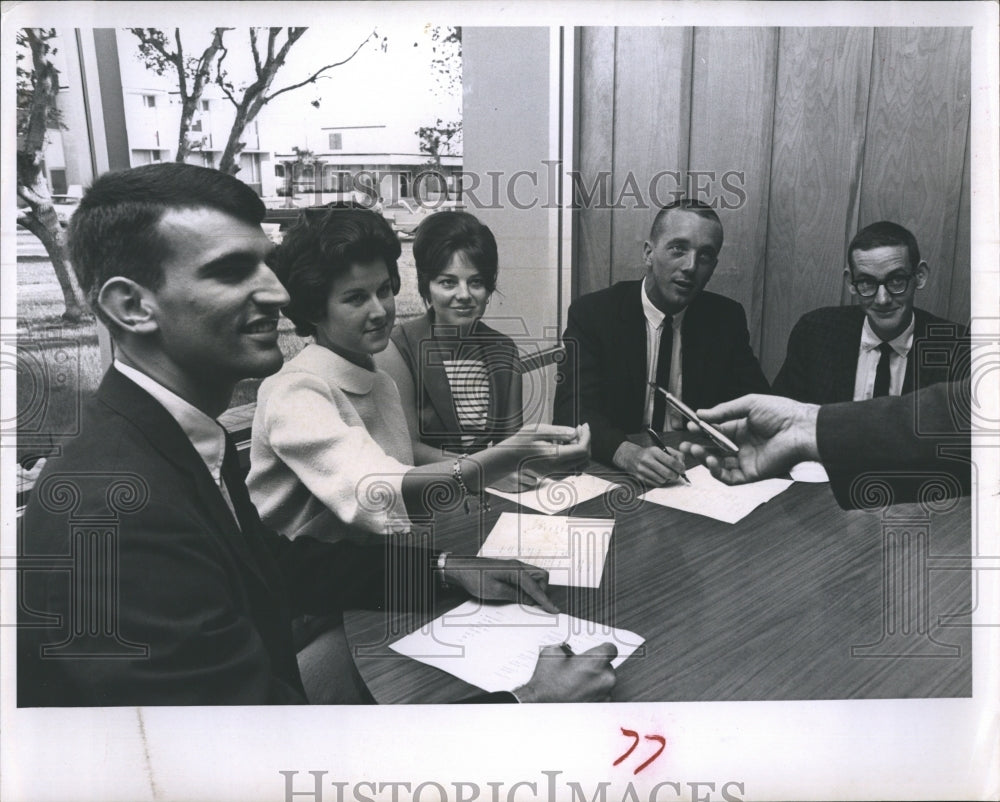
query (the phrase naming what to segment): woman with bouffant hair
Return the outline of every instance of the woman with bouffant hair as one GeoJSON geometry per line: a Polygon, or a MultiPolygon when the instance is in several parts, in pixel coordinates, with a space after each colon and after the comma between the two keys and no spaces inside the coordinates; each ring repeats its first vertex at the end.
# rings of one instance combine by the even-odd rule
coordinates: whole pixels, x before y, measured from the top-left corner
{"type": "Polygon", "coordinates": [[[248,480],[252,498],[265,522],[292,538],[305,534],[320,539],[365,538],[364,533],[386,534],[409,530],[409,508],[426,515],[423,503],[436,495],[427,491],[433,483],[448,482],[469,509],[468,497],[526,464],[539,473],[567,470],[586,459],[589,451],[589,430],[547,425],[514,433],[496,447],[415,467],[410,434],[395,382],[372,361],[388,344],[394,319],[400,245],[384,218],[369,210],[333,210],[304,216],[287,234],[272,258],[273,268],[292,299],[284,311],[295,324],[297,332],[314,340],[260,386],[252,433],[251,468],[248,480]]]}
{"type": "Polygon", "coordinates": [[[522,377],[518,350],[512,339],[486,325],[481,319],[497,286],[498,256],[497,243],[490,229],[471,214],[460,212],[440,212],[427,217],[417,229],[413,248],[419,291],[427,308],[426,314],[395,327],[390,345],[377,361],[394,379],[400,391],[410,430],[417,465],[440,460],[443,451],[476,452],[518,431],[522,425],[522,377]]]}

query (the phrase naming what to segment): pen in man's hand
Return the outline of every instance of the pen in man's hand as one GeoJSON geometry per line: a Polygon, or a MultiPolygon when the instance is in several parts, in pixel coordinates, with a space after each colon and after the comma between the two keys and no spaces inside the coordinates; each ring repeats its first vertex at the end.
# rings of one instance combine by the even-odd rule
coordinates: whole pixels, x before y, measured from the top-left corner
{"type": "MultiPolygon", "coordinates": [[[[653,428],[647,428],[648,433],[656,446],[660,448],[665,453],[669,454],[667,448],[653,428]]],[[[686,484],[691,485],[690,481],[683,470],[677,473],[678,477],[686,483],[686,484]]]]}
{"type": "Polygon", "coordinates": [[[571,646],[567,642],[559,643],[559,647],[567,657],[571,657],[575,655],[575,654],[571,646]]]}

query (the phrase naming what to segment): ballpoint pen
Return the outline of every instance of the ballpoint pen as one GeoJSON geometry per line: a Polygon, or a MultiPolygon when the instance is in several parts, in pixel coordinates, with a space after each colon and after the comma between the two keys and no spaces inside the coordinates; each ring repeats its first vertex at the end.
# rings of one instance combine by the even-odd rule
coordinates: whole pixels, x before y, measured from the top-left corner
{"type": "MultiPolygon", "coordinates": [[[[658,447],[665,453],[669,454],[667,448],[655,431],[651,428],[647,428],[647,431],[654,443],[658,447]]],[[[690,481],[683,470],[678,472],[677,473],[678,477],[683,480],[686,484],[691,485],[690,481]]]]}
{"type": "Polygon", "coordinates": [[[649,382],[649,386],[663,395],[667,403],[676,411],[696,425],[720,448],[734,454],[739,451],[739,447],[720,430],[704,421],[689,407],[676,397],[653,382],[649,382]]]}

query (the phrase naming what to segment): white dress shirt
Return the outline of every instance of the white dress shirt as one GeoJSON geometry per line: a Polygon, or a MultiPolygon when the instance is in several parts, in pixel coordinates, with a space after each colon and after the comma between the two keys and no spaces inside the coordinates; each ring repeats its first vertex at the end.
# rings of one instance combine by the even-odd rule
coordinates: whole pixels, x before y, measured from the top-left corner
{"type": "MultiPolygon", "coordinates": [[[[864,321],[859,349],[853,401],[872,399],[877,367],[881,356],[879,348],[883,341],[872,329],[867,316],[864,321]]],[[[890,359],[890,375],[889,396],[901,396],[906,370],[908,356],[912,348],[915,325],[915,316],[911,314],[911,321],[904,331],[894,339],[888,341],[893,350],[890,359]]]]}
{"type": "MultiPolygon", "coordinates": [[[[649,298],[643,281],[641,285],[641,298],[646,322],[647,370],[643,422],[644,426],[649,426],[652,421],[655,392],[649,384],[656,381],[658,355],[663,326],[666,315],[655,306],[649,298]]],[[[669,379],[669,385],[665,389],[678,398],[682,398],[682,358],[681,329],[686,308],[672,316],[672,329],[673,333],[669,379]]],[[[664,426],[668,429],[682,428],[675,416],[670,415],[668,408],[664,426]]]]}
{"type": "Polygon", "coordinates": [[[225,434],[221,424],[144,373],[116,359],[113,363],[113,367],[151,395],[175,419],[189,439],[206,466],[219,489],[235,520],[236,516],[235,509],[221,475],[222,465],[225,453],[225,434]]]}

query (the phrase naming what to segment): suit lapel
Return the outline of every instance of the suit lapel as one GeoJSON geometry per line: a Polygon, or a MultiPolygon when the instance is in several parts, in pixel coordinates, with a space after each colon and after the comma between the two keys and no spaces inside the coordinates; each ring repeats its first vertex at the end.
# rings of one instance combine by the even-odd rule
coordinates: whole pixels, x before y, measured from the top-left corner
{"type": "Polygon", "coordinates": [[[622,294],[622,301],[617,311],[618,321],[611,320],[611,330],[621,332],[621,340],[615,346],[612,359],[620,359],[624,367],[626,385],[621,389],[630,402],[630,416],[641,422],[643,412],[642,407],[645,397],[648,358],[646,352],[646,320],[641,298],[642,280],[635,282],[629,282],[628,290],[622,294]]]}
{"type": "Polygon", "coordinates": [[[434,341],[429,314],[419,319],[420,324],[410,331],[403,331],[410,341],[411,352],[417,357],[417,373],[415,377],[418,403],[423,403],[423,399],[428,399],[441,424],[442,432],[459,432],[459,426],[443,361],[456,356],[454,347],[446,341],[440,342],[434,341]]]}
{"type": "Polygon", "coordinates": [[[710,362],[710,346],[714,335],[707,327],[707,317],[702,312],[701,294],[699,294],[686,309],[681,327],[681,357],[682,399],[687,403],[700,406],[703,399],[711,396],[706,391],[706,364],[710,362]]]}
{"type": "Polygon", "coordinates": [[[831,386],[829,397],[834,402],[853,400],[862,332],[866,316],[864,310],[859,306],[844,307],[848,312],[841,318],[843,322],[840,331],[831,333],[831,353],[834,357],[828,374],[831,386]]]}
{"type": "MultiPolygon", "coordinates": [[[[260,582],[266,584],[259,561],[249,548],[245,534],[241,532],[214,479],[182,428],[163,406],[136,384],[112,367],[107,373],[98,391],[98,398],[135,425],[145,436],[152,446],[176,467],[191,483],[198,501],[213,523],[212,535],[216,536],[260,582]]],[[[237,483],[246,492],[241,477],[237,483]]]]}
{"type": "Polygon", "coordinates": [[[918,357],[918,343],[926,338],[929,320],[928,315],[919,309],[913,308],[914,328],[912,346],[907,358],[901,395],[913,392],[915,380],[915,361],[918,357]]]}

